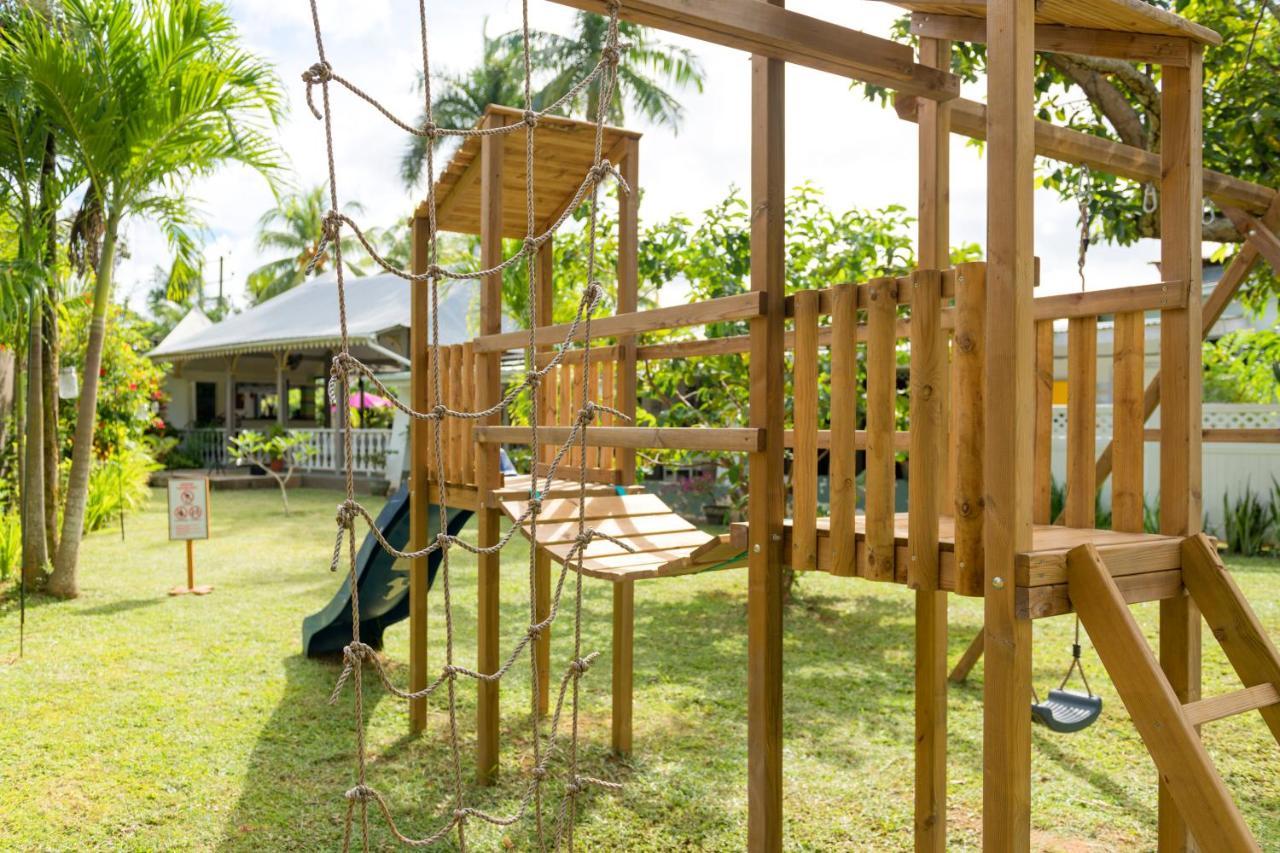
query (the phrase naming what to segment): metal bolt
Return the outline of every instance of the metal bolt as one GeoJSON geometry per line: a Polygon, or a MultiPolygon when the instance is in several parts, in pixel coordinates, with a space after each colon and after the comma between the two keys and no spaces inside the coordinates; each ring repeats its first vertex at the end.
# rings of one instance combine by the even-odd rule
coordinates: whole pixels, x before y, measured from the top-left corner
{"type": "Polygon", "coordinates": [[[1005,585],[1004,578],[997,576],[992,579],[992,586],[996,589],[1003,589],[1005,585]]]}
{"type": "Polygon", "coordinates": [[[760,553],[761,551],[761,547],[759,543],[758,543],[753,546],[753,552],[756,553],[760,553]]]}
{"type": "Polygon", "coordinates": [[[780,533],[773,533],[769,535],[772,542],[780,542],[782,538],[780,533]]]}

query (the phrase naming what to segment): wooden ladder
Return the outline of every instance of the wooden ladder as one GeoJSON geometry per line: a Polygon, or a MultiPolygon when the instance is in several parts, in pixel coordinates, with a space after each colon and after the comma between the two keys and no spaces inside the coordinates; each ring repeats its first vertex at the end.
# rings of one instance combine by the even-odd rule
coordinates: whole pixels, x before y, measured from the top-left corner
{"type": "Polygon", "coordinates": [[[1203,850],[1260,850],[1197,733],[1198,725],[1253,710],[1258,710],[1280,744],[1280,657],[1207,536],[1201,534],[1185,539],[1181,549],[1184,588],[1199,609],[1245,687],[1229,694],[1183,704],[1175,693],[1096,548],[1090,543],[1068,552],[1068,581],[1071,600],[1181,815],[1203,850]]]}

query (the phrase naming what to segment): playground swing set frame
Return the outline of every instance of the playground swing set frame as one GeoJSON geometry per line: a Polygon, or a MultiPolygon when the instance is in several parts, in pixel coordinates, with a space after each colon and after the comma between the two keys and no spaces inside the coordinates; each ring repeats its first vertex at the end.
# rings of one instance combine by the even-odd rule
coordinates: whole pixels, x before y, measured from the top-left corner
{"type": "MultiPolygon", "coordinates": [[[[628,0],[621,18],[751,52],[751,270],[748,294],[643,312],[637,306],[639,134],[610,128],[609,156],[632,191],[620,194],[616,315],[593,320],[593,335],[614,340],[564,364],[560,386],[543,387],[544,411],[569,413],[583,363],[614,408],[635,414],[637,360],[740,352],[750,354],[749,426],[690,430],[604,424],[590,428],[592,499],[628,513],[637,448],[673,448],[749,454],[747,520],[720,539],[676,536],[650,559],[600,559],[596,576],[614,580],[613,747],[630,752],[634,580],[744,562],[748,588],[748,848],[776,852],[782,845],[782,566],[905,584],[916,598],[915,846],[940,852],[946,845],[947,595],[953,593],[984,598],[983,848],[992,851],[1028,850],[1030,845],[1032,619],[1078,611],[1160,771],[1159,848],[1182,850],[1190,838],[1228,850],[1257,847],[1203,753],[1193,727],[1239,708],[1258,709],[1280,739],[1280,668],[1268,639],[1257,662],[1222,642],[1246,685],[1245,695],[1200,699],[1201,610],[1214,628],[1232,613],[1255,646],[1259,628],[1200,530],[1201,340],[1260,257],[1280,270],[1280,205],[1275,190],[1202,169],[1201,96],[1204,46],[1219,43],[1216,33],[1137,0],[988,0],[984,5],[908,0],[917,49],[785,10],[779,0],[628,0]],[[784,78],[789,62],[894,89],[899,116],[919,124],[918,270],[910,275],[787,294],[784,273],[784,78]],[[1036,299],[1032,161],[1038,153],[1159,187],[1160,283],[1036,299]],[[1162,151],[1153,154],[1034,119],[1035,51],[1089,54],[1161,64],[1162,151]],[[952,132],[987,140],[987,260],[950,266],[949,138],[952,132]],[[1069,328],[1068,469],[1065,527],[1048,517],[1053,322],[1066,319],[1069,328]],[[1214,200],[1248,238],[1212,295],[1201,304],[1201,216],[1204,197],[1214,200]],[[1113,444],[1096,457],[1096,334],[1101,315],[1116,317],[1113,444]],[[987,105],[964,100],[949,68],[954,40],[988,45],[987,105]],[[742,319],[750,332],[741,337],[639,347],[640,333],[742,319]],[[1143,443],[1159,440],[1161,534],[1143,534],[1143,443]],[[1131,636],[1128,603],[1160,600],[1159,662],[1131,636]],[[895,430],[896,346],[910,342],[910,432],[895,430]],[[831,349],[831,428],[817,428],[818,347],[831,349]],[[1160,311],[1160,375],[1148,385],[1144,373],[1144,317],[1160,311]],[[831,452],[831,518],[816,518],[817,450],[831,452]],[[1107,475],[1113,482],[1114,530],[1095,530],[1094,496],[1107,475]],[[909,460],[909,511],[895,515],[893,463],[904,450],[909,460]],[[785,353],[794,350],[794,423],[784,422],[785,353]],[[856,360],[866,359],[865,429],[857,427],[856,360]],[[856,453],[863,453],[867,496],[858,507],[856,453]],[[1157,402],[1162,412],[1158,434],[1144,427],[1157,402]],[[783,479],[788,449],[793,452],[791,495],[783,479]],[[1122,684],[1117,669],[1140,670],[1122,684]]],[[[528,496],[529,482],[499,472],[499,446],[528,440],[528,428],[503,427],[493,418],[479,423],[413,421],[410,438],[411,550],[427,545],[426,507],[447,490],[449,506],[477,511],[479,546],[497,542],[504,502],[528,496]],[[432,482],[428,449],[431,429],[447,429],[449,482],[432,482]]],[[[502,186],[525,177],[507,174],[503,135],[485,135],[435,188],[441,231],[455,214],[480,235],[483,268],[501,263],[507,233],[502,186]]],[[[501,395],[501,353],[528,341],[528,332],[503,332],[500,275],[481,280],[479,336],[442,354],[447,403],[482,410],[501,395]]],[[[498,666],[498,555],[481,554],[478,559],[478,670],[498,666]]],[[[410,566],[410,691],[427,684],[427,559],[410,566]]],[[[477,715],[477,780],[491,784],[498,771],[498,684],[480,682],[477,715]]],[[[411,313],[412,407],[429,411],[427,293],[415,287],[411,313]]],[[[562,341],[566,328],[552,325],[552,244],[538,252],[539,345],[562,341]]],[[[427,221],[423,208],[412,218],[414,272],[426,269],[427,221]]],[[[538,603],[546,613],[554,549],[544,549],[537,565],[538,603]]],[[[520,112],[490,107],[484,125],[519,122],[520,112]]],[[[426,728],[425,701],[411,702],[411,730],[426,728]]],[[[555,0],[581,10],[606,12],[604,0],[555,0]]],[[[571,158],[573,122],[563,119],[563,157],[571,158]]],[[[540,662],[549,659],[549,634],[538,639],[540,662]]],[[[534,449],[533,466],[546,470],[545,448],[534,449]]]]}

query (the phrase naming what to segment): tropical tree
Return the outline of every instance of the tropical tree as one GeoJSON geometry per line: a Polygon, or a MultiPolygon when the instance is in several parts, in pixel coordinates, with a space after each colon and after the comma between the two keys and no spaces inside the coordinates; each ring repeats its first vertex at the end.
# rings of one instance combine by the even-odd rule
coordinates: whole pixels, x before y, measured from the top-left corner
{"type": "MultiPolygon", "coordinates": [[[[628,22],[620,22],[620,36],[625,45],[618,67],[617,83],[607,108],[607,118],[612,124],[623,125],[628,105],[647,121],[679,131],[684,109],[671,90],[690,88],[702,92],[704,70],[691,50],[654,39],[650,29],[628,22]]],[[[524,106],[523,34],[518,31],[491,38],[484,32],[481,64],[462,75],[443,75],[433,82],[433,117],[439,126],[468,127],[476,123],[490,104],[518,107],[524,106]]],[[[530,31],[531,65],[536,78],[532,98],[534,110],[558,101],[598,65],[607,42],[608,18],[582,11],[576,15],[573,34],[566,36],[538,30],[530,31]]],[[[427,144],[425,137],[413,136],[402,161],[401,172],[407,185],[414,186],[421,180],[427,144]]],[[[575,101],[562,105],[564,114],[579,112],[593,118],[597,113],[601,80],[597,77],[575,101]]]]}
{"type": "MultiPolygon", "coordinates": [[[[280,294],[304,282],[308,276],[320,275],[330,269],[335,254],[331,246],[322,245],[324,218],[329,208],[328,197],[325,185],[319,185],[308,190],[281,196],[277,205],[263,214],[259,222],[258,249],[263,252],[278,252],[282,256],[261,266],[250,273],[246,283],[252,301],[257,304],[280,294]]],[[[355,275],[362,275],[355,238],[349,235],[342,238],[342,252],[348,269],[355,275]]],[[[350,214],[362,213],[363,209],[358,203],[348,201],[343,211],[350,214]]]]}
{"type": "MultiPolygon", "coordinates": [[[[523,63],[521,45],[506,36],[491,38],[487,35],[487,20],[482,32],[482,57],[479,65],[462,74],[440,74],[432,82],[433,93],[432,108],[434,121],[441,127],[470,127],[476,123],[488,105],[497,104],[510,106],[523,105],[523,63]]],[[[422,136],[412,136],[401,163],[401,174],[406,186],[415,186],[422,179],[428,140],[422,136]]],[[[416,84],[420,93],[424,83],[420,73],[416,84]]],[[[420,118],[420,124],[425,122],[425,115],[420,118]]]]}
{"type": "MultiPolygon", "coordinates": [[[[691,50],[655,39],[650,29],[625,21],[619,23],[620,41],[625,44],[617,69],[617,82],[605,111],[609,122],[619,125],[624,124],[627,106],[634,109],[643,119],[678,132],[683,118],[683,107],[669,89],[692,88],[701,93],[703,86],[703,73],[700,62],[691,50]]],[[[542,31],[531,32],[533,59],[537,67],[555,70],[555,74],[539,91],[544,103],[553,103],[565,95],[600,62],[608,37],[608,18],[592,13],[580,12],[575,16],[574,31],[568,36],[542,31]]],[[[597,114],[604,79],[598,76],[586,89],[578,103],[572,105],[571,111],[582,109],[585,115],[593,119],[597,114]]],[[[518,32],[506,36],[518,46],[522,37],[518,32]]]]}
{"type": "Polygon", "coordinates": [[[104,222],[92,296],[93,313],[89,327],[61,535],[48,588],[54,594],[67,597],[77,595],[77,559],[83,532],[107,313],[111,303],[114,267],[123,223],[129,216],[144,216],[161,226],[175,254],[195,264],[197,219],[186,191],[191,182],[230,162],[242,162],[272,180],[282,165],[281,154],[267,132],[283,115],[281,82],[268,64],[239,46],[236,30],[226,7],[211,0],[64,0],[65,27],[53,28],[29,14],[15,33],[15,61],[30,83],[34,102],[54,124],[87,176],[88,188],[101,202],[104,222]]]}

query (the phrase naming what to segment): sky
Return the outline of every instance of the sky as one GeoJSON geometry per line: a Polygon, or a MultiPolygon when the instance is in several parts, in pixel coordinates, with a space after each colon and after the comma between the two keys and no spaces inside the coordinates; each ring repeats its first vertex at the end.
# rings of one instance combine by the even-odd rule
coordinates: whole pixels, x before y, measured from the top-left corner
{"type": "MultiPolygon", "coordinates": [[[[813,183],[834,209],[877,208],[894,203],[916,209],[917,128],[849,87],[848,79],[795,66],[787,66],[787,184],[813,183]]],[[[706,77],[704,92],[680,92],[686,116],[678,135],[628,116],[628,126],[645,132],[641,144],[642,224],[680,213],[693,217],[725,197],[731,185],[749,187],[749,65],[748,54],[664,33],[662,39],[691,47],[701,59],[706,77]]],[[[413,81],[421,63],[417,35],[417,3],[412,0],[318,0],[327,51],[334,70],[371,93],[399,116],[416,120],[420,107],[413,81]]],[[[277,65],[291,108],[278,133],[296,187],[309,188],[326,179],[323,129],[307,109],[300,73],[317,59],[306,0],[235,0],[230,4],[247,48],[277,65]]],[[[364,207],[363,223],[382,226],[407,216],[421,193],[406,190],[397,173],[407,136],[345,90],[334,86],[335,143],[340,200],[356,200],[364,207]]],[[[229,167],[191,187],[208,228],[205,251],[207,294],[215,295],[221,258],[226,296],[244,308],[245,276],[268,259],[255,249],[258,220],[275,202],[263,178],[245,168],[229,167]]],[[[480,62],[483,27],[494,35],[520,26],[520,0],[427,0],[432,68],[461,72],[480,62]]],[[[1080,290],[1076,264],[1078,232],[1075,206],[1046,191],[1036,192],[1035,245],[1041,261],[1041,294],[1080,290]]],[[[952,136],[952,243],[983,242],[985,235],[985,163],[979,150],[952,136]]],[[[118,268],[119,297],[142,310],[156,265],[167,267],[171,255],[157,227],[135,219],[125,224],[129,255],[118,268]]],[[[1158,243],[1145,241],[1132,247],[1093,246],[1088,257],[1086,285],[1089,290],[1157,282],[1158,243]]],[[[832,18],[842,25],[887,37],[898,8],[867,0],[792,0],[788,9],[832,18]]],[[[548,0],[530,0],[531,26],[567,33],[574,12],[548,0]]],[[[981,85],[964,87],[963,96],[983,100],[981,85]]]]}

